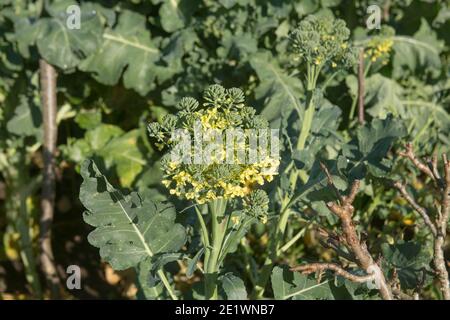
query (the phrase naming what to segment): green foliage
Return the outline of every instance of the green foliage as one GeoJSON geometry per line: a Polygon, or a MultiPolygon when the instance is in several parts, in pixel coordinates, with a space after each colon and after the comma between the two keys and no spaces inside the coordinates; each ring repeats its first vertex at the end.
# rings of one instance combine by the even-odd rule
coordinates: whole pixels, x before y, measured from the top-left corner
{"type": "Polygon", "coordinates": [[[383,244],[381,249],[386,260],[386,267],[389,268],[395,269],[397,273],[402,287],[409,289],[414,289],[418,283],[423,283],[424,286],[429,280],[430,264],[433,255],[423,247],[420,243],[410,242],[405,242],[393,245],[383,244]]]}
{"type": "Polygon", "coordinates": [[[160,51],[151,40],[150,34],[145,28],[145,20],[143,16],[126,10],[119,18],[118,22],[114,29],[110,30],[104,30],[102,42],[95,52],[80,64],[80,69],[86,71],[94,73],[94,78],[100,82],[109,85],[116,84],[123,73],[123,78],[125,87],[134,89],[142,95],[146,94],[152,87],[158,69],[155,63],[160,58],[160,51]]]}
{"type": "MultiPolygon", "coordinates": [[[[418,156],[449,153],[450,49],[448,4],[442,1],[390,1],[382,20],[382,30],[368,30],[365,25],[369,1],[152,0],[146,1],[2,0],[0,4],[0,192],[0,236],[0,267],[6,259],[22,261],[31,299],[45,296],[36,267],[40,192],[42,180],[43,137],[42,106],[39,79],[39,59],[44,59],[57,69],[58,138],[56,202],[58,225],[81,223],[81,204],[88,210],[83,217],[94,228],[87,240],[100,251],[100,257],[117,270],[131,268],[136,273],[137,297],[150,299],[201,298],[246,299],[379,299],[378,291],[325,272],[321,279],[289,271],[280,261],[291,265],[308,261],[343,262],[320,246],[310,227],[317,225],[339,233],[339,220],[325,204],[338,200],[335,190],[329,186],[320,162],[327,166],[337,190],[346,195],[353,180],[361,180],[361,189],[355,201],[353,217],[359,237],[365,240],[373,257],[382,256],[383,271],[390,280],[398,276],[398,286],[409,294],[420,292],[421,298],[439,298],[433,272],[432,241],[421,220],[391,188],[392,180],[412,179],[411,193],[425,208],[433,208],[437,198],[422,187],[427,182],[417,169],[397,159],[396,153],[405,142],[412,142],[418,156]],[[215,109],[227,114],[227,125],[243,128],[271,128],[280,129],[281,155],[278,174],[271,179],[242,184],[236,191],[241,201],[193,203],[189,188],[175,189],[166,180],[170,164],[164,153],[173,146],[168,136],[174,128],[188,128],[200,113],[205,116],[215,109]],[[358,103],[357,51],[363,50],[365,125],[354,119],[358,103]],[[80,5],[80,29],[69,27],[69,5],[80,5]],[[68,200],[69,213],[62,209],[68,200]],[[81,183],[80,200],[76,191],[81,183]]],[[[168,176],[186,172],[201,180],[201,194],[206,196],[215,182],[239,182],[237,166],[218,166],[206,174],[205,167],[191,166],[168,176]]],[[[59,247],[71,247],[60,239],[62,232],[53,232],[59,247]]],[[[88,270],[90,274],[101,274],[104,270],[88,270]]],[[[383,7],[385,1],[373,2],[383,7]]]]}
{"type": "Polygon", "coordinates": [[[85,161],[80,172],[84,179],[80,194],[80,200],[87,209],[83,216],[85,222],[97,228],[89,234],[89,242],[100,249],[100,256],[110,263],[115,269],[120,270],[135,266],[147,257],[152,257],[158,253],[175,251],[179,250],[186,240],[185,231],[181,225],[174,223],[175,211],[172,205],[154,202],[148,199],[142,199],[137,193],[126,197],[111,186],[92,161],[85,161]]]}
{"type": "Polygon", "coordinates": [[[225,291],[227,299],[230,300],[246,300],[247,298],[247,294],[244,283],[243,282],[239,277],[237,277],[230,273],[228,273],[224,275],[219,279],[222,283],[223,290],[225,291]]]}
{"type": "Polygon", "coordinates": [[[328,299],[332,298],[330,289],[329,280],[318,283],[316,280],[308,278],[307,276],[291,272],[287,268],[275,267],[272,272],[271,280],[275,299],[283,300],[288,299],[301,300],[324,299],[328,299]]]}

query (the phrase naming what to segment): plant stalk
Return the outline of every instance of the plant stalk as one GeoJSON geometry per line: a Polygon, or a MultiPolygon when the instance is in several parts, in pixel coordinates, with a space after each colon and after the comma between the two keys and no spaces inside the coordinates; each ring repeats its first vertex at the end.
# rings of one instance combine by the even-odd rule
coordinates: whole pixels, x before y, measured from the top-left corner
{"type": "Polygon", "coordinates": [[[40,220],[40,258],[42,270],[49,286],[52,298],[57,299],[60,295],[60,282],[55,265],[51,239],[52,225],[54,217],[55,187],[55,181],[56,177],[55,170],[55,157],[57,138],[57,122],[56,118],[57,112],[56,82],[57,74],[55,68],[42,59],[40,61],[40,75],[41,95],[43,114],[44,139],[43,144],[43,160],[44,164],[43,171],[43,179],[41,205],[42,213],[40,220]]]}
{"type": "Polygon", "coordinates": [[[360,125],[364,124],[365,120],[364,100],[365,90],[365,84],[364,63],[364,49],[361,49],[359,53],[358,77],[358,121],[360,125]]]}
{"type": "Polygon", "coordinates": [[[34,296],[39,299],[42,297],[42,290],[37,271],[35,257],[33,251],[32,240],[28,223],[29,219],[29,214],[28,207],[26,202],[28,197],[36,191],[37,185],[41,182],[39,178],[26,185],[28,178],[22,156],[20,162],[17,166],[17,170],[13,167],[5,168],[5,177],[9,182],[6,189],[7,195],[5,205],[9,220],[13,223],[14,230],[19,233],[20,256],[25,270],[25,276],[27,281],[30,285],[34,296]]]}
{"type": "Polygon", "coordinates": [[[221,259],[222,247],[228,223],[228,217],[224,216],[227,204],[225,199],[217,199],[210,202],[208,205],[209,212],[211,216],[211,222],[212,238],[209,243],[211,247],[204,249],[209,250],[208,260],[205,257],[205,299],[210,300],[218,300],[218,293],[217,282],[220,266],[219,260],[221,259]]]}

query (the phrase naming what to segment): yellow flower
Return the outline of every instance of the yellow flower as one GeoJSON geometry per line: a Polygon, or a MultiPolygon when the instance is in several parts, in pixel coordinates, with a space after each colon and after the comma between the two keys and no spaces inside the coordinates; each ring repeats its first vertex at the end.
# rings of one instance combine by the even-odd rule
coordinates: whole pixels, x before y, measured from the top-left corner
{"type": "MultiPolygon", "coordinates": [[[[222,147],[211,152],[211,163],[195,165],[171,161],[165,167],[165,176],[161,183],[169,189],[169,193],[202,204],[218,198],[229,198],[244,197],[250,194],[257,185],[262,185],[267,181],[271,181],[279,164],[279,160],[268,157],[256,163],[249,164],[244,161],[236,162],[240,160],[235,151],[234,158],[235,162],[229,170],[219,170],[218,166],[222,165],[227,156],[226,146],[222,144],[222,147]]],[[[218,96],[213,104],[211,99],[203,105],[207,108],[196,109],[189,117],[180,117],[184,129],[190,130],[191,126],[198,120],[202,129],[213,129],[222,132],[228,128],[242,127],[247,128],[251,124],[250,115],[244,124],[240,112],[246,107],[244,103],[233,104],[235,97],[231,95],[227,97],[218,96]]],[[[235,150],[246,150],[249,146],[249,140],[235,142],[235,150]]],[[[323,56],[317,56],[317,63],[323,63],[323,56]]]]}
{"type": "Polygon", "coordinates": [[[256,176],[255,179],[255,180],[259,185],[263,185],[264,184],[264,180],[262,176],[258,175],[260,176],[256,176]]]}
{"type": "Polygon", "coordinates": [[[209,190],[206,195],[206,199],[207,198],[212,200],[217,198],[215,192],[211,190],[209,190]]]}
{"type": "MultiPolygon", "coordinates": [[[[393,39],[374,38],[368,44],[365,56],[370,58],[370,59],[373,63],[379,59],[387,59],[390,52],[393,44],[393,39]]],[[[385,63],[385,60],[381,61],[385,63]]]]}
{"type": "Polygon", "coordinates": [[[241,219],[237,216],[232,216],[231,219],[232,223],[235,225],[239,224],[240,220],[241,219]]]}
{"type": "Polygon", "coordinates": [[[186,198],[186,199],[190,200],[195,198],[195,193],[193,192],[189,192],[185,194],[186,198]]]}
{"type": "Polygon", "coordinates": [[[180,165],[176,162],[170,161],[172,162],[169,162],[168,166],[170,170],[174,170],[180,165]]]}
{"type": "Polygon", "coordinates": [[[167,188],[168,188],[171,182],[172,181],[168,180],[164,179],[163,181],[162,179],[162,184],[167,188]]]}

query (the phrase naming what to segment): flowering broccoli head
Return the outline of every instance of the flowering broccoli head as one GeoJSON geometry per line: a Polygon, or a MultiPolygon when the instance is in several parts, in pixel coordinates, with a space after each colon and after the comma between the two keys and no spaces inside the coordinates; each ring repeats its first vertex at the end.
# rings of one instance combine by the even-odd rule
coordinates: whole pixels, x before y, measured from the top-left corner
{"type": "Polygon", "coordinates": [[[149,126],[150,135],[157,140],[159,144],[166,147],[168,151],[162,160],[164,175],[163,184],[168,188],[170,193],[184,199],[192,200],[200,204],[222,198],[228,199],[249,196],[256,187],[272,180],[277,171],[279,163],[278,155],[274,156],[267,148],[272,148],[268,123],[263,117],[255,114],[255,110],[245,104],[243,92],[238,88],[226,89],[219,85],[212,85],[204,92],[202,105],[195,98],[183,98],[177,106],[180,111],[174,115],[166,115],[161,124],[152,122],[149,126]],[[242,134],[237,139],[229,132],[242,134]],[[254,149],[255,139],[259,142],[264,141],[269,143],[258,143],[254,149]],[[255,138],[251,138],[255,132],[260,135],[255,138]],[[173,157],[182,151],[182,156],[173,157]],[[250,154],[257,155],[250,160],[250,154]]]}
{"type": "Polygon", "coordinates": [[[332,68],[348,68],[356,64],[357,58],[357,53],[354,47],[351,46],[348,41],[350,33],[343,20],[334,18],[330,16],[316,16],[310,15],[300,22],[297,28],[291,32],[290,37],[291,51],[301,59],[312,65],[319,66],[329,66],[332,68]]]}
{"type": "Polygon", "coordinates": [[[389,60],[389,56],[393,45],[393,36],[395,35],[395,31],[392,27],[384,26],[381,29],[380,34],[374,37],[372,37],[366,46],[365,50],[364,57],[369,59],[373,63],[379,61],[383,65],[387,64],[389,60]]]}

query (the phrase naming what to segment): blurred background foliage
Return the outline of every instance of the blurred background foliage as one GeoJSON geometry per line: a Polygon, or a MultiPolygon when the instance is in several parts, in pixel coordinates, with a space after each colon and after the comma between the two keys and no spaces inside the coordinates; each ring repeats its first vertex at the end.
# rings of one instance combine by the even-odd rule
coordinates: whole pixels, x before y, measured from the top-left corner
{"type": "MultiPolygon", "coordinates": [[[[272,126],[285,128],[284,135],[289,136],[289,127],[295,128],[289,117],[305,90],[300,79],[304,72],[287,49],[287,35],[305,16],[330,14],[345,21],[356,44],[368,47],[369,41],[380,32],[366,30],[367,6],[376,3],[382,10],[382,25],[392,27],[393,51],[382,61],[375,61],[367,72],[365,101],[368,119],[384,119],[389,113],[402,120],[407,131],[405,139],[412,142],[421,155],[448,152],[450,144],[450,46],[450,1],[412,0],[393,1],[289,0],[129,0],[125,1],[17,0],[0,0],[0,298],[37,298],[46,296],[36,257],[42,160],[42,116],[38,77],[39,59],[43,58],[58,69],[58,136],[56,208],[52,242],[59,274],[65,280],[65,268],[73,263],[82,267],[83,289],[65,293],[68,298],[134,298],[137,291],[134,271],[116,272],[100,261],[97,251],[87,243],[86,236],[90,229],[81,220],[82,207],[78,199],[81,178],[78,173],[83,159],[92,158],[113,184],[125,190],[136,190],[150,194],[155,200],[170,197],[160,184],[162,175],[158,163],[161,153],[153,147],[145,128],[149,121],[161,120],[165,114],[175,112],[177,102],[184,96],[198,97],[206,86],[213,83],[242,88],[251,104],[270,121],[272,126]],[[73,4],[81,6],[81,29],[68,29],[66,8],[73,4]]],[[[357,199],[359,223],[371,226],[366,231],[375,249],[406,269],[400,280],[407,282],[416,275],[408,270],[422,267],[407,265],[409,258],[404,256],[405,248],[390,247],[394,239],[407,241],[424,237],[415,215],[389,187],[376,181],[364,185],[364,196],[357,199]]],[[[326,109],[316,120],[329,119],[322,125],[328,129],[327,139],[309,150],[311,159],[319,153],[337,154],[339,141],[347,140],[357,125],[351,111],[357,93],[356,69],[336,75],[324,90],[326,109]]],[[[231,257],[231,267],[245,275],[244,280],[249,283],[266,257],[267,226],[257,223],[242,241],[242,246],[231,257]]],[[[285,253],[280,262],[295,263],[303,259],[330,261],[334,253],[319,246],[314,232],[308,229],[303,237],[285,253]]],[[[299,204],[286,232],[289,239],[305,222],[308,212],[299,204]]],[[[423,187],[424,181],[419,176],[413,180],[417,199],[430,205],[434,199],[423,187]]],[[[186,279],[182,274],[174,277],[180,291],[186,290],[196,282],[196,278],[186,279]]],[[[415,171],[402,161],[395,163],[393,178],[415,171]]],[[[335,226],[332,215],[323,214],[318,219],[335,226]]],[[[429,297],[438,295],[430,286],[429,297]]],[[[173,199],[181,208],[186,204],[173,199]]],[[[305,163],[305,169],[311,169],[312,164],[305,163]]]]}

